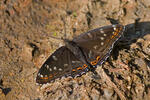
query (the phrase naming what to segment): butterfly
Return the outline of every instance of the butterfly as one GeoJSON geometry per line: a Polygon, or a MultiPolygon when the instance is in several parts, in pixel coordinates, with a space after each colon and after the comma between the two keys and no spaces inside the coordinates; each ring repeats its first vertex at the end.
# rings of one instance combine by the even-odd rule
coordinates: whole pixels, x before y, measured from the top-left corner
{"type": "Polygon", "coordinates": [[[118,24],[116,25],[111,25],[98,28],[87,32],[80,35],[76,37],[71,41],[66,39],[64,39],[64,41],[66,45],[59,48],[51,55],[49,57],[44,63],[41,68],[40,68],[36,78],[36,83],[41,84],[45,84],[55,80],[55,79],[60,78],[64,76],[72,76],[73,78],[81,75],[96,68],[97,65],[101,65],[109,56],[115,42],[120,38],[123,33],[125,28],[124,27],[123,25],[118,24]]]}

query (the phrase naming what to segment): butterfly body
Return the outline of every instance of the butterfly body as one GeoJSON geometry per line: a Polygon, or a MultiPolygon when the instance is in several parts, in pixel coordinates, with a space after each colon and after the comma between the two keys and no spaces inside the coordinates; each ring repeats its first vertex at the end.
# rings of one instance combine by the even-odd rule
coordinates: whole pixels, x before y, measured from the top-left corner
{"type": "Polygon", "coordinates": [[[78,44],[73,41],[65,40],[66,47],[77,57],[80,58],[78,59],[87,64],[87,62],[84,54],[82,50],[78,45],[78,44]]]}
{"type": "Polygon", "coordinates": [[[37,76],[36,81],[37,83],[42,84],[48,83],[55,79],[60,78],[64,76],[70,76],[74,77],[79,76],[89,71],[89,70],[92,71],[97,65],[101,65],[108,57],[113,47],[113,45],[119,38],[123,32],[124,31],[124,27],[121,25],[111,25],[109,26],[101,27],[82,34],[75,38],[71,41],[66,39],[64,41],[66,45],[59,48],[47,59],[40,69],[37,76]]]}

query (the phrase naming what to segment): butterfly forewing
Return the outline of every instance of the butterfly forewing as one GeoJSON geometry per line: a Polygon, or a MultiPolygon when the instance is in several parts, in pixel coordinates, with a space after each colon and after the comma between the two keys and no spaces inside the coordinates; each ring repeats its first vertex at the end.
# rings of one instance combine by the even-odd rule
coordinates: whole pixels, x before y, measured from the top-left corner
{"type": "Polygon", "coordinates": [[[106,59],[110,52],[113,46],[113,45],[118,39],[121,35],[124,29],[125,28],[121,25],[110,25],[112,26],[107,26],[95,29],[88,32],[84,33],[73,39],[73,41],[77,43],[82,49],[84,52],[84,54],[89,63],[93,64],[91,65],[96,65],[98,63],[102,64],[101,63],[101,61],[107,60],[106,59]]]}

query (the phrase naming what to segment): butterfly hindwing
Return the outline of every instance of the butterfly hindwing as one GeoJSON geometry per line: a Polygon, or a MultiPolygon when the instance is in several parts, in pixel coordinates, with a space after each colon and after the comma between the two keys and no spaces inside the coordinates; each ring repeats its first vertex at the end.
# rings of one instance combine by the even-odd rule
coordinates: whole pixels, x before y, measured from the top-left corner
{"type": "Polygon", "coordinates": [[[37,76],[36,81],[36,82],[40,84],[44,84],[50,82],[55,79],[60,78],[64,76],[69,76],[76,77],[74,76],[79,75],[81,74],[87,70],[87,65],[83,63],[79,60],[74,55],[67,47],[63,46],[61,47],[54,52],[45,62],[40,69],[37,76]]]}

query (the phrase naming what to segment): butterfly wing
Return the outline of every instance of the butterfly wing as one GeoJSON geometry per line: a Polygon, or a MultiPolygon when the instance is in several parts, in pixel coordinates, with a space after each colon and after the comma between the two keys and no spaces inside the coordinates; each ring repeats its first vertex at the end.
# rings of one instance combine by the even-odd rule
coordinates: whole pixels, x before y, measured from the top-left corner
{"type": "Polygon", "coordinates": [[[102,64],[106,59],[109,55],[109,53],[110,53],[114,43],[117,41],[123,32],[124,31],[124,27],[121,25],[109,25],[111,26],[107,26],[95,29],[80,35],[72,40],[79,45],[82,49],[84,51],[84,55],[85,55],[88,62],[92,64],[91,65],[95,66],[96,65],[99,63],[100,64],[102,64]]]}
{"type": "Polygon", "coordinates": [[[40,69],[38,73],[36,78],[36,82],[40,84],[44,84],[52,81],[58,78],[60,78],[64,76],[70,76],[75,77],[76,75],[80,75],[87,71],[87,65],[82,62],[77,58],[74,55],[67,47],[63,46],[61,47],[54,52],[45,62],[40,69]]]}

